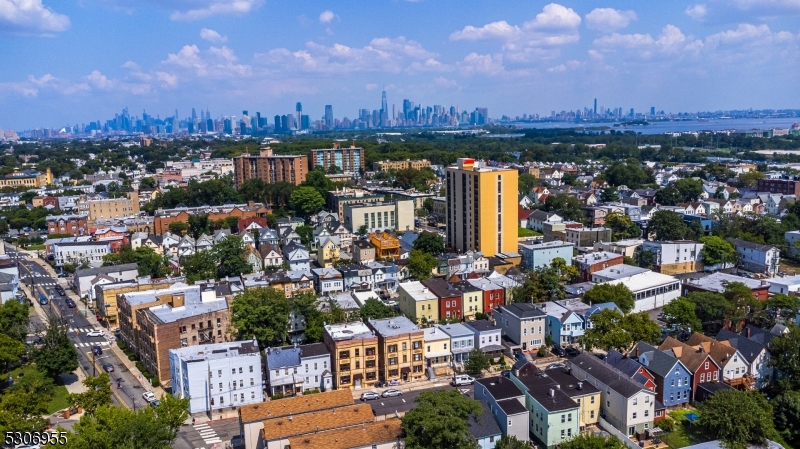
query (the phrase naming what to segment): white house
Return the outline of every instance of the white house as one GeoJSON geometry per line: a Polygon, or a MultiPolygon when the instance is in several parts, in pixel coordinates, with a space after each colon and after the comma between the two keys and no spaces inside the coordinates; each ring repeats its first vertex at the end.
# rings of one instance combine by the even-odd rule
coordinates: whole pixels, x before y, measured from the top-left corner
{"type": "Polygon", "coordinates": [[[79,242],[61,242],[52,244],[55,266],[60,268],[67,264],[78,266],[85,263],[92,267],[99,267],[103,265],[103,256],[111,252],[110,243],[106,242],[81,241],[79,242]]]}
{"type": "Polygon", "coordinates": [[[189,413],[207,412],[264,401],[261,360],[257,340],[220,343],[196,346],[192,346],[169,350],[170,369],[173,395],[178,398],[190,398],[189,413]]]}
{"type": "Polygon", "coordinates": [[[306,391],[316,390],[325,391],[332,389],[332,371],[330,353],[323,343],[312,344],[279,348],[268,348],[265,352],[265,359],[269,395],[281,394],[286,395],[301,394],[306,391]]]}
{"type": "Polygon", "coordinates": [[[309,252],[307,248],[299,243],[290,242],[283,247],[283,256],[285,260],[289,265],[291,270],[310,270],[309,256],[309,252]]]}
{"type": "Polygon", "coordinates": [[[646,269],[624,265],[618,265],[593,273],[592,282],[599,283],[622,284],[632,291],[635,297],[635,304],[633,312],[649,311],[663,306],[680,296],[680,280],[672,276],[656,273],[646,269]]]}

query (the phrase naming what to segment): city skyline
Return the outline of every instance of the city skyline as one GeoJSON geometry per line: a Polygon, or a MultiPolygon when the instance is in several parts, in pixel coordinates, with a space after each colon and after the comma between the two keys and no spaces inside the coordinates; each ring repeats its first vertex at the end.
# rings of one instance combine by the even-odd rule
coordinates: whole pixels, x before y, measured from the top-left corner
{"type": "Polygon", "coordinates": [[[800,86],[797,76],[800,4],[788,1],[715,0],[644,5],[629,1],[512,2],[463,6],[454,2],[365,2],[346,10],[331,2],[314,1],[293,5],[251,0],[216,0],[145,2],[126,0],[92,0],[61,4],[50,0],[12,1],[0,15],[0,34],[8,62],[0,72],[0,127],[16,129],[55,127],[104,119],[123,109],[168,117],[175,109],[210,108],[220,115],[235,115],[242,110],[261,111],[266,117],[294,113],[297,101],[312,121],[329,119],[324,107],[332,105],[335,118],[354,118],[361,109],[386,110],[390,121],[405,98],[425,106],[454,106],[465,112],[485,106],[497,117],[591,108],[595,97],[603,107],[673,112],[740,109],[795,108],[790,94],[800,86]]]}

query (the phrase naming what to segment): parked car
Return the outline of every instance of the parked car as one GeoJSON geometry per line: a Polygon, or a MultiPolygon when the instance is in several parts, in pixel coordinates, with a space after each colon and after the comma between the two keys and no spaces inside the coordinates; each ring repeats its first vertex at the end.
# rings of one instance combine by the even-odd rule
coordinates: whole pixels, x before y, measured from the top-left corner
{"type": "Polygon", "coordinates": [[[63,272],[58,274],[58,278],[66,278],[70,276],[68,273],[63,272]]]}
{"type": "Polygon", "coordinates": [[[559,357],[564,357],[566,354],[565,350],[559,345],[554,345],[552,349],[552,352],[559,357]]]}
{"type": "Polygon", "coordinates": [[[115,370],[113,365],[109,363],[105,363],[107,364],[103,364],[103,370],[109,373],[114,372],[115,370]]]}
{"type": "Polygon", "coordinates": [[[568,347],[565,349],[566,355],[566,356],[570,357],[574,357],[580,354],[580,350],[576,348],[572,347],[568,347]]]}
{"type": "Polygon", "coordinates": [[[43,296],[40,296],[39,299],[39,303],[42,305],[47,305],[49,302],[47,298],[43,296]]]}
{"type": "Polygon", "coordinates": [[[159,400],[155,399],[157,400],[154,400],[149,403],[151,407],[155,408],[159,406],[161,404],[159,400]]]}
{"type": "Polygon", "coordinates": [[[380,396],[386,398],[390,397],[394,397],[402,395],[404,393],[400,390],[396,389],[386,389],[380,396]]]}
{"type": "Polygon", "coordinates": [[[468,375],[456,375],[451,383],[453,386],[470,385],[474,384],[475,380],[474,378],[468,375]]]}
{"type": "Polygon", "coordinates": [[[104,335],[103,331],[99,330],[94,330],[87,332],[85,335],[88,337],[101,337],[104,335]]]}
{"type": "Polygon", "coordinates": [[[99,346],[93,346],[92,348],[92,352],[97,356],[102,355],[103,352],[101,347],[99,346]]]}
{"type": "Polygon", "coordinates": [[[362,402],[363,401],[376,400],[380,398],[379,394],[375,392],[363,392],[360,398],[362,402]]]}
{"type": "Polygon", "coordinates": [[[65,304],[70,308],[75,308],[76,306],[75,302],[70,298],[66,298],[65,300],[65,304]]]}
{"type": "Polygon", "coordinates": [[[60,285],[56,285],[54,288],[59,295],[64,296],[65,296],[65,290],[60,285]]]}
{"type": "Polygon", "coordinates": [[[147,391],[142,394],[142,398],[148,403],[156,400],[156,397],[153,392],[147,391]]]}

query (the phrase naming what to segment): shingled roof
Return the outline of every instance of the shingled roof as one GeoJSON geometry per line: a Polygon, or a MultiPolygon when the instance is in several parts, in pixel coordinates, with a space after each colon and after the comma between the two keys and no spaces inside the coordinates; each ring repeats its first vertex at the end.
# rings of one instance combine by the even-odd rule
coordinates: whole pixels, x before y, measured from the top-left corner
{"type": "Polygon", "coordinates": [[[670,352],[684,364],[690,372],[694,373],[700,368],[707,358],[710,359],[719,367],[718,363],[707,353],[699,350],[698,348],[687,345],[672,337],[667,337],[658,349],[662,351],[670,352]]]}

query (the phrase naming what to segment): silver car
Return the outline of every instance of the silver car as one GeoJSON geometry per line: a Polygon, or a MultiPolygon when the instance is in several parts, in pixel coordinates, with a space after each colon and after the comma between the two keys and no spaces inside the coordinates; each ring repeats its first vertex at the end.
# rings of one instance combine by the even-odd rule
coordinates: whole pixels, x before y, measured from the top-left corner
{"type": "Polygon", "coordinates": [[[401,390],[397,389],[387,389],[380,395],[385,398],[392,397],[394,397],[402,395],[403,393],[401,390]]]}

